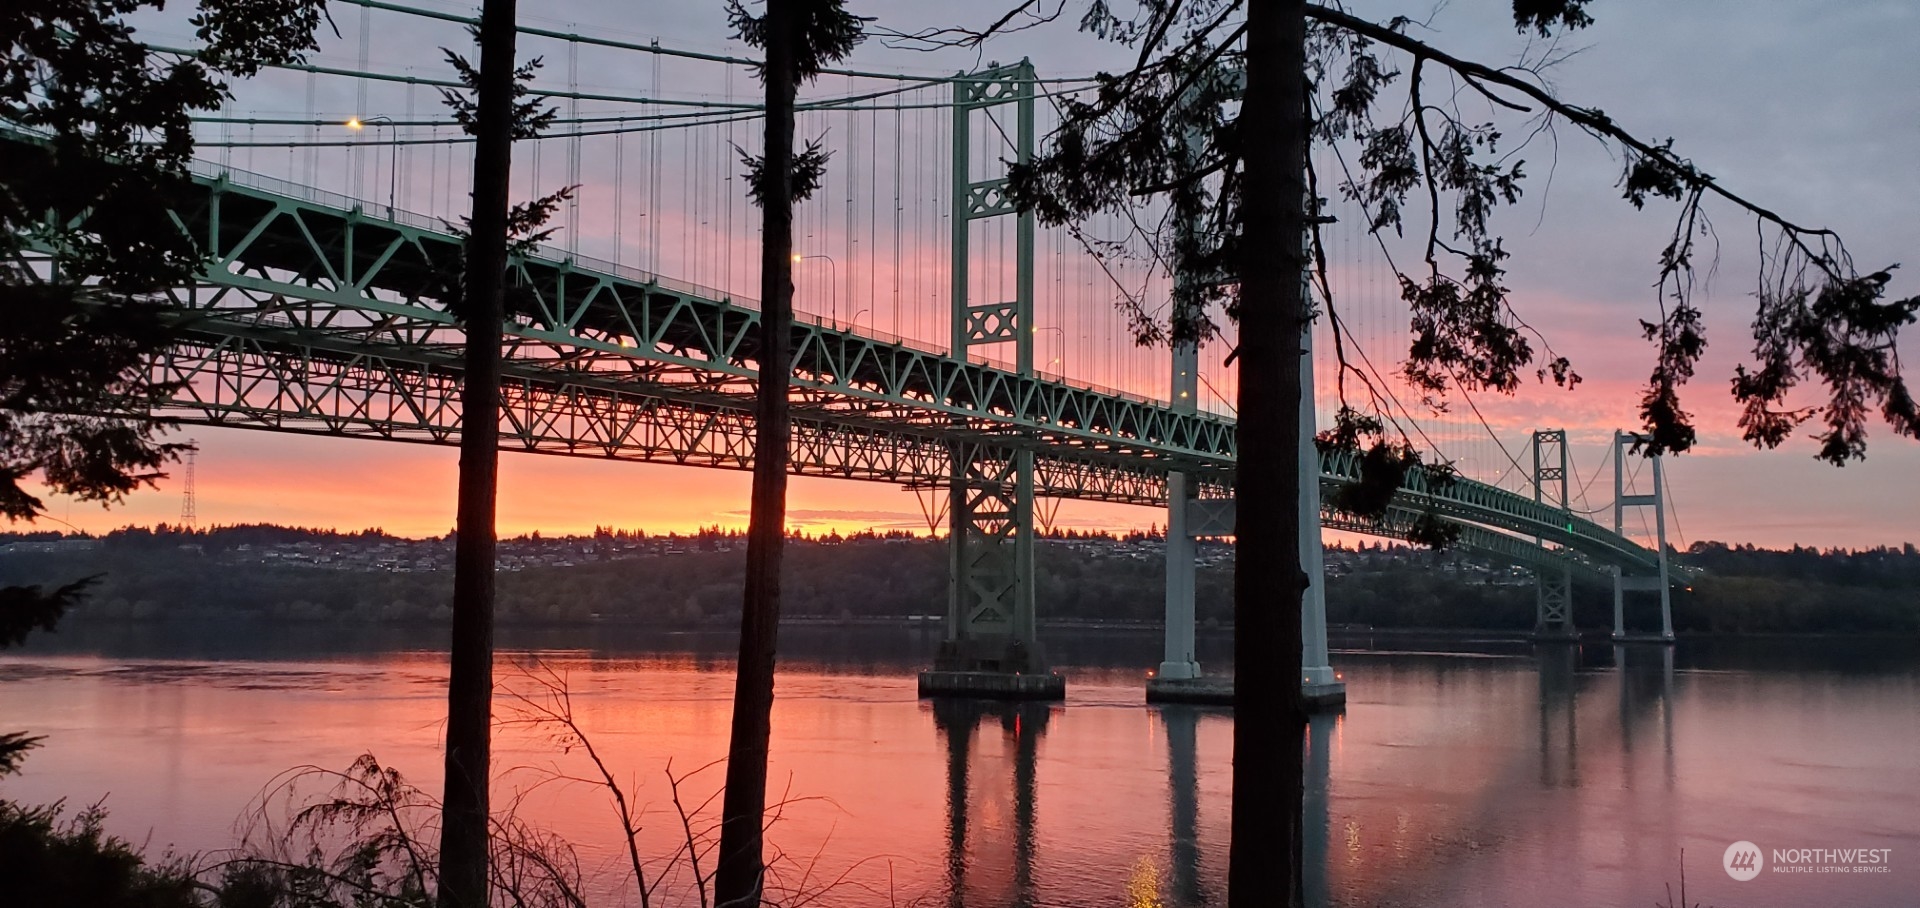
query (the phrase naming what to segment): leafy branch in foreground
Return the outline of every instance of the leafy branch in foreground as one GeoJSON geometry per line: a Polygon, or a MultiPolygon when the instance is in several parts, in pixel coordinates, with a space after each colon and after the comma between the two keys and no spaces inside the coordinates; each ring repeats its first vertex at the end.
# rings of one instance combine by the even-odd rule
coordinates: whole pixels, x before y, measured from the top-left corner
{"type": "MultiPolygon", "coordinates": [[[[19,645],[34,630],[51,631],[67,611],[81,602],[85,593],[98,578],[90,577],[48,591],[39,586],[0,586],[0,650],[19,645]]],[[[17,772],[27,752],[38,746],[43,739],[24,732],[0,733],[0,778],[17,772]]]]}
{"type": "MultiPolygon", "coordinates": [[[[1403,21],[1380,25],[1328,7],[1309,6],[1325,70],[1340,73],[1323,129],[1329,139],[1349,138],[1361,143],[1363,176],[1341,188],[1373,209],[1375,230],[1402,227],[1401,207],[1417,184],[1428,194],[1427,261],[1433,267],[1437,247],[1463,262],[1464,281],[1445,278],[1436,269],[1422,282],[1401,274],[1404,295],[1415,308],[1417,337],[1407,371],[1414,384],[1438,391],[1448,386],[1510,390],[1517,372],[1532,362],[1531,350],[1513,342],[1512,328],[1524,327],[1497,283],[1504,252],[1486,224],[1487,212],[1518,199],[1520,161],[1496,155],[1497,132],[1464,116],[1459,97],[1478,97],[1491,115],[1503,110],[1528,114],[1532,135],[1569,122],[1615,150],[1625,162],[1618,184],[1625,200],[1639,209],[1657,197],[1679,203],[1672,234],[1660,254],[1655,287],[1659,319],[1640,323],[1644,337],[1656,344],[1656,361],[1640,406],[1648,454],[1685,451],[1696,441],[1691,418],[1680,406],[1678,388],[1691,378],[1707,343],[1694,293],[1699,239],[1712,236],[1704,201],[1713,197],[1754,219],[1761,255],[1753,336],[1757,369],[1737,368],[1731,390],[1744,409],[1739,425],[1746,440],[1760,447],[1777,447],[1798,426],[1820,414],[1817,457],[1840,466],[1865,454],[1867,416],[1876,408],[1894,433],[1920,439],[1920,415],[1902,374],[1897,344],[1899,330],[1920,315],[1920,297],[1888,299],[1892,267],[1862,275],[1835,231],[1804,226],[1729,189],[1673,149],[1673,140],[1650,142],[1631,133],[1602,111],[1566,103],[1547,90],[1529,67],[1497,69],[1455,57],[1406,35],[1403,21]],[[1372,51],[1378,43],[1413,59],[1407,103],[1383,126],[1373,121],[1381,89],[1400,74],[1372,51]],[[1439,67],[1464,86],[1442,106],[1421,101],[1427,63],[1439,67]],[[1790,407],[1787,392],[1809,380],[1824,386],[1827,400],[1823,407],[1790,407]],[[1452,238],[1466,241],[1467,249],[1454,248],[1442,234],[1440,193],[1453,199],[1452,238]],[[1469,287],[1465,308],[1446,299],[1448,282],[1469,287]],[[1423,309],[1442,318],[1464,313],[1458,325],[1420,322],[1423,309]]],[[[1558,5],[1567,28],[1591,22],[1578,3],[1516,2],[1516,23],[1546,30],[1558,5]]],[[[1560,382],[1566,363],[1555,358],[1547,370],[1560,382]]]]}
{"type": "MultiPolygon", "coordinates": [[[[535,138],[547,128],[557,116],[559,110],[540,97],[532,95],[531,82],[544,65],[544,58],[536,57],[514,67],[510,135],[514,141],[535,138]]],[[[442,46],[443,58],[455,71],[465,90],[440,88],[443,101],[467,135],[475,134],[478,128],[479,116],[476,100],[481,73],[465,56],[442,46]]],[[[469,26],[467,30],[476,43],[481,39],[478,26],[469,26]]]]}
{"type": "MultiPolygon", "coordinates": [[[[1386,517],[1396,495],[1408,485],[1409,477],[1419,475],[1421,487],[1431,494],[1443,493],[1460,478],[1451,464],[1426,464],[1421,452],[1408,443],[1388,440],[1378,418],[1343,406],[1336,416],[1335,426],[1316,435],[1316,448],[1323,455],[1346,451],[1354,456],[1360,481],[1341,484],[1326,496],[1325,504],[1331,509],[1367,521],[1380,522],[1386,517]]],[[[1410,543],[1442,550],[1456,543],[1462,533],[1459,525],[1443,519],[1430,504],[1417,515],[1404,534],[1410,543]]]]}
{"type": "MultiPolygon", "coordinates": [[[[1798,223],[1722,185],[1665,141],[1637,137],[1604,112],[1559,100],[1539,76],[1554,60],[1544,55],[1499,68],[1457,57],[1408,35],[1410,20],[1370,21],[1335,7],[1309,3],[1309,74],[1316,88],[1315,138],[1357,152],[1348,172],[1329,184],[1364,209],[1375,235],[1402,234],[1417,212],[1421,269],[1394,266],[1414,335],[1399,377],[1441,409],[1449,392],[1515,392],[1526,374],[1571,389],[1580,374],[1515,309],[1504,281],[1509,253],[1492,224],[1497,211],[1521,200],[1528,175],[1522,154],[1534,138],[1569,123],[1607,145],[1625,161],[1618,182],[1624,200],[1638,208],[1658,199],[1678,203],[1673,227],[1654,272],[1657,316],[1639,322],[1656,355],[1639,407],[1647,453],[1683,452],[1694,444],[1697,430],[1679,398],[1707,344],[1694,286],[1701,239],[1712,237],[1706,203],[1728,204],[1755,221],[1762,247],[1752,367],[1737,367],[1732,382],[1743,438],[1758,446],[1773,447],[1818,416],[1817,455],[1838,465],[1865,455],[1866,423],[1876,412],[1896,434],[1920,438],[1920,416],[1901,370],[1897,332],[1920,317],[1920,297],[1889,298],[1893,267],[1862,274],[1835,232],[1798,223]],[[1788,393],[1805,383],[1824,387],[1824,406],[1793,406],[1788,393]],[[1499,120],[1520,116],[1522,138],[1515,143],[1499,120]]],[[[1062,121],[1046,152],[1013,174],[1013,195],[1048,223],[1069,225],[1095,212],[1127,210],[1149,196],[1165,199],[1169,216],[1141,228],[1168,269],[1204,278],[1181,286],[1163,331],[1137,331],[1143,339],[1210,337],[1217,329],[1209,313],[1235,318],[1234,262],[1243,155],[1236,105],[1244,61],[1242,0],[1139,2],[1129,14],[1108,3],[1090,3],[1081,28],[1139,50],[1134,68],[1098,76],[1092,93],[1061,99],[1062,121]]],[[[1548,36],[1592,24],[1584,0],[1518,0],[1513,7],[1516,29],[1548,36]]],[[[1384,379],[1358,367],[1340,350],[1342,404],[1349,374],[1370,386],[1384,379]]],[[[1355,408],[1395,422],[1379,388],[1355,408]]],[[[1146,300],[1126,299],[1132,317],[1151,318],[1146,300]]],[[[1322,286],[1323,301],[1337,321],[1336,303],[1322,286]]]]}
{"type": "MultiPolygon", "coordinates": [[[[568,185],[531,201],[512,203],[505,216],[508,259],[531,255],[560,229],[549,224],[561,205],[577,196],[579,185],[568,185]]],[[[558,108],[532,94],[531,82],[543,65],[543,59],[536,57],[518,65],[513,72],[511,139],[515,141],[537,138],[558,115],[558,108]]],[[[462,253],[436,265],[436,279],[423,291],[464,321],[470,314],[466,284],[468,270],[465,249],[472,236],[472,218],[463,216],[458,224],[442,219],[445,229],[462,242],[462,253]]],[[[442,99],[467,134],[474,135],[478,124],[477,96],[480,73],[463,55],[443,46],[442,52],[466,89],[441,88],[442,99]]],[[[508,317],[535,314],[538,301],[529,289],[511,280],[503,287],[503,312],[508,317]]],[[[478,28],[469,27],[469,32],[478,40],[478,28]]]]}
{"type": "Polygon", "coordinates": [[[43,503],[22,485],[36,476],[52,492],[109,505],[163,477],[161,470],[188,446],[160,441],[165,424],[148,416],[148,406],[171,390],[153,381],[143,366],[173,335],[151,304],[169,289],[186,284],[203,262],[203,251],[170,219],[169,212],[182,197],[193,152],[192,113],[216,108],[231,95],[224,77],[250,75],[268,64],[300,61],[311,51],[324,0],[201,0],[192,21],[202,46],[199,55],[154,52],[138,39],[128,17],[162,4],[149,0],[81,4],[64,0],[17,0],[0,12],[0,196],[0,426],[0,516],[26,521],[43,512],[43,503]]]}

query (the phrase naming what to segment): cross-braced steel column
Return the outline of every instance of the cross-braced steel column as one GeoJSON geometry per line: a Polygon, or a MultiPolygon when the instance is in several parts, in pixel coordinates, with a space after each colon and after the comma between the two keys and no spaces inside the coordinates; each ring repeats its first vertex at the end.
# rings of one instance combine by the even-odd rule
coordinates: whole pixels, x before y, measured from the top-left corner
{"type": "Polygon", "coordinates": [[[1629,636],[1625,628],[1624,611],[1625,593],[1631,591],[1657,591],[1660,597],[1662,625],[1659,640],[1669,642],[1674,639],[1671,608],[1671,583],[1669,573],[1668,547],[1665,529],[1665,488],[1662,458],[1656,454],[1651,457],[1653,492],[1645,494],[1629,494],[1624,473],[1627,448],[1630,444],[1647,441],[1646,436],[1616,431],[1613,448],[1615,483],[1613,530],[1617,534],[1624,534],[1624,513],[1628,507],[1652,507],[1655,511],[1655,529],[1657,552],[1657,577],[1625,576],[1617,566],[1613,572],[1614,594],[1614,620],[1613,635],[1617,640],[1629,636]]]}
{"type": "Polygon", "coordinates": [[[936,667],[941,670],[1023,673],[1044,673],[1046,666],[1035,635],[1032,517],[1032,453],[1025,451],[1001,458],[978,446],[963,443],[955,449],[956,473],[950,511],[950,584],[948,632],[936,667]]]}
{"type": "MultiPolygon", "coordinates": [[[[955,687],[923,674],[922,693],[995,693],[1016,696],[1058,696],[1063,690],[1056,680],[1029,692],[1030,682],[980,681],[953,677],[956,672],[1048,676],[1047,665],[1037,639],[1033,575],[1033,452],[1016,447],[1011,457],[984,446],[963,442],[954,444],[950,485],[950,588],[947,633],[932,675],[946,674],[955,687]]],[[[976,348],[1012,347],[1018,375],[1032,380],[1035,215],[1017,210],[1008,196],[1005,172],[977,180],[971,152],[976,117],[992,117],[994,108],[1013,104],[1015,123],[1010,138],[1016,163],[1030,162],[1034,144],[1034,71],[1026,61],[965,76],[954,83],[951,301],[952,358],[968,361],[976,348]],[[975,300],[971,284],[971,236],[975,222],[1001,217],[1016,219],[1014,299],[975,300]]],[[[1007,135],[1001,124],[985,134],[1007,135]]]]}
{"type": "MultiPolygon", "coordinates": [[[[1552,505],[1567,515],[1566,519],[1570,522],[1568,453],[1566,430],[1538,430],[1532,435],[1534,501],[1552,505]]],[[[1557,570],[1547,569],[1536,572],[1536,638],[1577,639],[1577,631],[1573,623],[1571,600],[1571,565],[1565,561],[1568,553],[1563,549],[1561,567],[1557,570]]]]}

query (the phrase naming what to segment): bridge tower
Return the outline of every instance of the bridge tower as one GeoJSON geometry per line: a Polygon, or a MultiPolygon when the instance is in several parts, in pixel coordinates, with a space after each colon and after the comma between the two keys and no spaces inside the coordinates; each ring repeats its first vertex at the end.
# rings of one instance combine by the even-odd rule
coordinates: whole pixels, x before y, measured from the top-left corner
{"type": "MultiPolygon", "coordinates": [[[[1534,499],[1559,509],[1565,522],[1571,523],[1567,437],[1564,429],[1535,431],[1532,436],[1533,469],[1532,474],[1534,499]]],[[[1536,571],[1536,624],[1534,635],[1536,639],[1572,640],[1578,637],[1572,616],[1571,589],[1571,564],[1566,561],[1571,551],[1563,547],[1560,551],[1560,565],[1557,571],[1552,568],[1536,571]]],[[[1543,541],[1536,536],[1536,544],[1543,541]]]]}
{"type": "MultiPolygon", "coordinates": [[[[1198,680],[1202,674],[1195,652],[1195,536],[1205,535],[1202,524],[1211,524],[1213,533],[1231,532],[1231,514],[1223,521],[1211,520],[1201,507],[1221,507],[1221,501],[1198,502],[1195,477],[1179,472],[1170,472],[1167,479],[1168,505],[1165,539],[1165,572],[1164,659],[1152,676],[1155,682],[1180,682],[1198,680]]],[[[1198,337],[1179,337],[1177,330],[1170,346],[1170,406],[1176,412],[1187,415],[1198,411],[1199,378],[1198,337]]],[[[1183,268],[1173,275],[1175,282],[1173,324],[1196,324],[1204,313],[1192,311],[1189,301],[1205,277],[1183,268]]],[[[1189,172],[1197,166],[1202,143],[1198,130],[1189,130],[1184,138],[1181,168],[1189,172]]],[[[1177,225],[1182,243],[1197,240],[1201,227],[1194,218],[1185,218],[1177,225]]],[[[1155,684],[1149,684],[1149,700],[1155,699],[1155,684]]],[[[1191,91],[1182,100],[1182,104],[1191,103],[1191,91]]]]}
{"type": "MultiPolygon", "coordinates": [[[[1202,682],[1202,672],[1195,656],[1194,537],[1232,533],[1237,513],[1233,499],[1197,499],[1192,477],[1173,471],[1168,478],[1164,658],[1147,687],[1149,702],[1232,702],[1231,685],[1202,682]]],[[[1301,395],[1299,403],[1301,565],[1310,580],[1301,604],[1303,693],[1310,709],[1336,708],[1345,704],[1345,686],[1330,666],[1326,616],[1325,577],[1319,490],[1320,466],[1315,408],[1312,323],[1306,325],[1301,336],[1301,395]]],[[[1189,340],[1172,343],[1171,407],[1178,412],[1191,413],[1197,410],[1198,372],[1197,342],[1189,340]]],[[[1312,297],[1311,274],[1302,271],[1303,294],[1312,297]]],[[[1184,272],[1175,276],[1176,283],[1204,278],[1184,272]]],[[[1311,234],[1301,238],[1311,260],[1311,234]]],[[[1197,154],[1196,142],[1189,141],[1189,151],[1197,154]]],[[[1186,295],[1176,292],[1176,305],[1186,295]]],[[[1181,229],[1197,229],[1188,222],[1181,229]]]]}
{"type": "Polygon", "coordinates": [[[1313,364],[1313,326],[1310,320],[1302,332],[1301,393],[1299,416],[1300,472],[1299,476],[1301,565],[1309,580],[1301,606],[1303,693],[1309,709],[1344,706],[1346,693],[1344,684],[1330,666],[1326,614],[1326,582],[1321,517],[1320,478],[1321,473],[1314,397],[1315,379],[1313,364]]]}
{"type": "MultiPolygon", "coordinates": [[[[1056,699],[1064,696],[1064,680],[1050,672],[1036,632],[1034,577],[1033,449],[1020,439],[1000,436],[953,444],[949,485],[950,569],[946,632],[933,671],[920,675],[921,695],[957,694],[1056,699]]],[[[1017,211],[1007,193],[1007,176],[998,159],[970,160],[975,126],[988,126],[987,135],[1002,135],[1004,127],[989,119],[994,108],[1013,105],[1015,125],[1009,136],[1018,163],[1031,161],[1035,140],[1033,67],[1026,61],[963,75],[954,82],[951,237],[951,356],[966,361],[977,352],[1011,347],[1018,374],[1033,378],[1035,216],[1017,211]],[[1015,274],[1013,299],[976,300],[971,280],[971,239],[979,224],[998,218],[1014,218],[1015,274]]]]}
{"type": "Polygon", "coordinates": [[[1671,591],[1665,518],[1665,486],[1662,459],[1658,454],[1650,456],[1653,490],[1650,494],[1627,494],[1624,464],[1629,444],[1648,441],[1644,435],[1616,431],[1613,444],[1614,484],[1613,530],[1617,534],[1623,534],[1625,509],[1632,507],[1650,507],[1654,509],[1658,572],[1656,577],[1623,576],[1618,566],[1613,571],[1613,639],[1623,640],[1629,637],[1624,625],[1624,593],[1631,591],[1659,592],[1662,626],[1657,642],[1674,643],[1671,607],[1671,591]]]}

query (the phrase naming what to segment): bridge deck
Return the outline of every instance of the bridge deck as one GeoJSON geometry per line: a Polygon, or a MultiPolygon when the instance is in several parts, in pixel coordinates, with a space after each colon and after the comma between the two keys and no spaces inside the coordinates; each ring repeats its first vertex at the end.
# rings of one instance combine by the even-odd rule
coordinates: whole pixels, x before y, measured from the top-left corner
{"type": "MultiPolygon", "coordinates": [[[[462,332],[442,302],[458,271],[460,240],[444,226],[403,212],[382,218],[350,199],[256,175],[208,168],[174,207],[174,222],[211,254],[198,282],[171,295],[185,339],[155,366],[157,378],[181,384],[167,414],[208,424],[437,443],[456,441],[462,332]]],[[[793,327],[795,472],[929,487],[948,483],[955,446],[979,445],[996,458],[1024,448],[1036,454],[1036,494],[1149,505],[1165,503],[1167,472],[1193,473],[1210,494],[1223,494],[1235,465],[1232,420],[1050,377],[1033,376],[801,317],[793,327]]],[[[623,267],[542,253],[512,259],[503,385],[503,445],[507,449],[745,469],[752,464],[752,396],[761,336],[759,313],[750,302],[623,267]]],[[[1469,529],[1464,542],[1521,561],[1557,565],[1562,556],[1533,543],[1536,536],[1563,550],[1582,569],[1646,572],[1656,564],[1653,552],[1598,525],[1514,493],[1468,480],[1433,489],[1415,476],[1386,520],[1364,525],[1329,513],[1329,526],[1402,537],[1410,514],[1429,508],[1469,529]]],[[[1323,484],[1356,479],[1356,460],[1338,452],[1322,457],[1323,484]]]]}

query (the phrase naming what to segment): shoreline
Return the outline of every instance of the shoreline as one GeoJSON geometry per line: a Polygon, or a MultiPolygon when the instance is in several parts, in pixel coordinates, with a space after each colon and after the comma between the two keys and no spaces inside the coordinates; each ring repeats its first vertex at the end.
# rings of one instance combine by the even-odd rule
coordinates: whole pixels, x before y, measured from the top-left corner
{"type": "MultiPolygon", "coordinates": [[[[279,619],[257,615],[208,614],[157,616],[145,618],[118,617],[88,620],[83,607],[70,614],[65,623],[77,630],[218,624],[272,625],[290,627],[341,627],[336,619],[279,619]]],[[[545,621],[499,620],[499,628],[547,631],[644,628],[669,633],[734,633],[738,627],[729,619],[690,620],[679,619],[599,618],[586,621],[545,621]]],[[[1533,643],[1531,629],[1439,627],[1360,627],[1335,625],[1327,628],[1330,641],[1366,638],[1447,639],[1510,643],[1533,643]]],[[[940,632],[945,616],[927,615],[834,616],[782,615],[779,626],[797,628],[892,628],[940,632]]],[[[1920,642],[1920,634],[1861,632],[1742,632],[1676,631],[1676,640],[1899,640],[1920,642]]],[[[1070,618],[1050,620],[1041,618],[1038,627],[1043,632],[1086,631],[1103,634],[1160,634],[1165,624],[1155,621],[1115,621],[1070,618]]],[[[391,620],[353,625],[360,629],[416,630],[443,627],[439,622],[420,620],[391,620]]],[[[1634,645],[1645,641],[1614,641],[1608,629],[1582,630],[1577,642],[1634,645]]],[[[1232,624],[1201,625],[1195,628],[1196,636],[1230,640],[1234,629],[1232,624]]]]}

